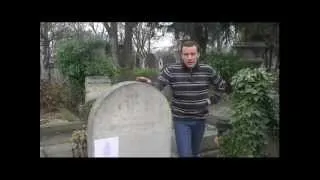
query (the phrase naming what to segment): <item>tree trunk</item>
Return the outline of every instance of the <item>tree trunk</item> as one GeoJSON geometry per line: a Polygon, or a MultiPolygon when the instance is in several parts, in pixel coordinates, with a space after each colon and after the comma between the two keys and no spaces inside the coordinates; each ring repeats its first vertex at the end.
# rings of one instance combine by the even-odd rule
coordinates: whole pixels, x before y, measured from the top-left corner
{"type": "Polygon", "coordinates": [[[48,35],[49,29],[49,24],[47,23],[41,23],[40,26],[40,65],[42,68],[41,73],[42,73],[40,78],[42,79],[46,79],[49,77],[51,77],[51,74],[49,70],[50,50],[49,43],[49,33],[48,35]]]}
{"type": "Polygon", "coordinates": [[[273,53],[273,49],[271,46],[269,53],[268,65],[268,69],[266,70],[271,71],[272,63],[273,53]]]}
{"type": "Polygon", "coordinates": [[[137,67],[139,63],[141,68],[143,65],[143,61],[150,52],[151,50],[151,42],[150,42],[153,36],[153,31],[155,27],[154,23],[150,25],[150,27],[143,26],[147,23],[134,23],[132,29],[133,27],[133,37],[132,41],[134,45],[136,48],[136,59],[139,59],[137,63],[136,61],[137,67]]]}
{"type": "Polygon", "coordinates": [[[132,54],[132,43],[133,31],[133,27],[134,27],[136,23],[128,22],[126,22],[125,25],[125,34],[123,50],[123,60],[122,58],[119,62],[119,65],[122,67],[127,67],[132,69],[134,65],[134,60],[132,54]]]}
{"type": "Polygon", "coordinates": [[[110,37],[112,53],[113,60],[115,65],[118,66],[119,66],[119,57],[118,59],[119,55],[118,42],[118,31],[117,24],[116,22],[112,22],[111,25],[111,32],[110,37]]]}
{"type": "Polygon", "coordinates": [[[136,68],[140,68],[141,66],[140,60],[138,56],[136,56],[135,61],[135,66],[136,68]]]}
{"type": "Polygon", "coordinates": [[[263,63],[265,68],[268,68],[268,62],[269,56],[268,58],[269,54],[269,48],[266,48],[264,53],[263,54],[264,63],[263,63]]]}
{"type": "Polygon", "coordinates": [[[151,51],[151,37],[149,37],[148,42],[148,55],[151,51]]]}
{"type": "Polygon", "coordinates": [[[196,41],[197,41],[200,47],[200,57],[203,57],[199,59],[202,61],[204,56],[205,56],[206,52],[206,48],[208,39],[208,35],[207,26],[203,24],[197,24],[199,23],[195,24],[194,25],[193,30],[191,32],[191,38],[196,41]]]}
{"type": "Polygon", "coordinates": [[[40,47],[40,79],[46,79],[47,74],[46,71],[44,64],[45,58],[44,53],[44,49],[42,45],[40,47]]]}
{"type": "Polygon", "coordinates": [[[221,53],[222,45],[222,38],[219,36],[218,35],[217,42],[217,52],[220,53],[221,53]]]}
{"type": "Polygon", "coordinates": [[[111,22],[111,24],[109,27],[108,23],[104,22],[103,24],[107,31],[109,36],[111,49],[112,58],[113,64],[115,67],[119,67],[119,60],[118,55],[119,57],[118,42],[118,33],[117,35],[118,30],[117,23],[115,22],[111,22]]]}
{"type": "Polygon", "coordinates": [[[47,58],[46,56],[47,60],[46,62],[47,62],[48,75],[48,79],[50,83],[52,79],[51,74],[52,76],[52,71],[51,56],[51,51],[52,47],[50,46],[51,40],[48,40],[47,47],[46,45],[47,54],[46,52],[47,58]]]}
{"type": "Polygon", "coordinates": [[[276,50],[276,54],[275,52],[276,56],[277,60],[276,58],[276,64],[275,71],[278,71],[280,65],[280,61],[279,54],[278,52],[280,51],[276,50]]]}

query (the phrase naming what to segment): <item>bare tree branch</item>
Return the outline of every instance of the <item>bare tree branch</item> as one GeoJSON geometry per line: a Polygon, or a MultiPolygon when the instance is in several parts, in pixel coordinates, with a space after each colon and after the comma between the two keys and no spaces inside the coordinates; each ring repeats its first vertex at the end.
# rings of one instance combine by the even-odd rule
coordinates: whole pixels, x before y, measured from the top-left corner
{"type": "Polygon", "coordinates": [[[89,25],[93,31],[95,35],[97,35],[97,31],[96,30],[93,22],[90,22],[89,25]]]}
{"type": "Polygon", "coordinates": [[[103,38],[105,34],[105,28],[102,28],[101,38],[103,38]]]}
{"type": "Polygon", "coordinates": [[[110,34],[111,30],[111,26],[106,22],[103,23],[103,24],[109,34],[110,34]]]}

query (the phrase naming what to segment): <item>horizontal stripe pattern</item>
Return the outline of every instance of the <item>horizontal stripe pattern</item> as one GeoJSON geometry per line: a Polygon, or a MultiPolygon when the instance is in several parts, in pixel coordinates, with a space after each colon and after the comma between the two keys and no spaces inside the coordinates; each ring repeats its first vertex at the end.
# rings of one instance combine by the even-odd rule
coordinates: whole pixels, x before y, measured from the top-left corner
{"type": "Polygon", "coordinates": [[[180,64],[174,64],[168,66],[163,69],[158,79],[163,86],[170,85],[172,89],[173,94],[172,101],[172,112],[174,117],[185,118],[198,118],[202,119],[208,116],[208,112],[209,88],[211,84],[218,90],[224,91],[225,86],[225,82],[214,69],[209,66],[204,64],[200,64],[195,68],[191,69],[187,69],[180,64]]]}

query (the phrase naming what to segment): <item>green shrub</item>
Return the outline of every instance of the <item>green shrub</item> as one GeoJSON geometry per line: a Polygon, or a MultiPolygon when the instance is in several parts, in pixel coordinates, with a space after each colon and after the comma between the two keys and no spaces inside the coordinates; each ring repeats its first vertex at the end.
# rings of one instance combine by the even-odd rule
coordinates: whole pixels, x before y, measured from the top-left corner
{"type": "Polygon", "coordinates": [[[116,70],[112,67],[111,58],[105,54],[105,48],[106,46],[105,41],[93,39],[86,40],[80,39],[71,40],[59,42],[57,54],[58,66],[63,75],[68,78],[70,84],[72,97],[71,96],[72,102],[76,103],[76,106],[84,101],[85,95],[84,89],[85,87],[85,76],[93,76],[106,75],[112,78],[116,74],[116,70]]]}
{"type": "Polygon", "coordinates": [[[220,151],[223,156],[232,157],[252,157],[263,156],[263,149],[266,144],[268,127],[268,123],[274,119],[274,112],[272,109],[273,100],[270,96],[274,80],[272,74],[266,72],[266,70],[261,68],[257,69],[251,69],[247,68],[241,70],[233,77],[231,83],[234,89],[231,97],[232,99],[232,107],[233,113],[231,117],[232,130],[226,135],[222,137],[220,141],[221,147],[220,151]]]}
{"type": "Polygon", "coordinates": [[[240,57],[236,55],[230,54],[218,54],[213,53],[206,55],[206,57],[207,60],[209,65],[210,65],[216,70],[217,70],[224,79],[225,80],[229,83],[231,82],[231,78],[240,70],[247,67],[251,67],[252,66],[242,61],[240,57]]]}

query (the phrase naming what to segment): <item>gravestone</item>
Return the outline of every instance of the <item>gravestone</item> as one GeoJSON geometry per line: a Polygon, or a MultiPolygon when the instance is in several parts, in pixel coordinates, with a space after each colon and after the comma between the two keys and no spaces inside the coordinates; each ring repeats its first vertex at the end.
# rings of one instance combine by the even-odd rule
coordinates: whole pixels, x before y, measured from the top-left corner
{"type": "Polygon", "coordinates": [[[257,66],[257,67],[260,66],[263,62],[264,61],[263,56],[264,53],[266,48],[266,44],[263,42],[238,42],[233,46],[240,57],[242,57],[243,58],[241,59],[247,63],[257,66]]]}
{"type": "Polygon", "coordinates": [[[154,69],[158,69],[158,62],[155,55],[151,53],[150,53],[146,56],[145,61],[145,67],[147,68],[154,69]]]}
{"type": "Polygon", "coordinates": [[[106,76],[89,76],[85,78],[85,87],[86,93],[85,102],[88,102],[95,99],[101,95],[104,92],[111,87],[111,80],[106,76]]]}
{"type": "Polygon", "coordinates": [[[88,156],[91,157],[171,157],[171,142],[172,128],[171,111],[168,103],[165,97],[162,93],[152,86],[144,83],[132,81],[126,81],[112,86],[111,88],[100,97],[94,103],[88,118],[88,156]]]}
{"type": "Polygon", "coordinates": [[[171,64],[175,64],[176,63],[176,59],[174,55],[172,54],[166,54],[163,58],[163,65],[164,67],[171,64]]]}

